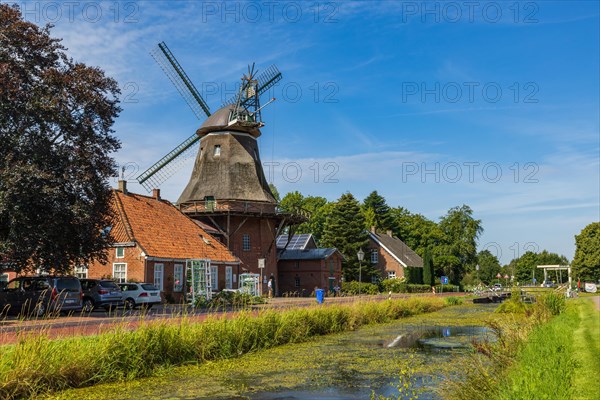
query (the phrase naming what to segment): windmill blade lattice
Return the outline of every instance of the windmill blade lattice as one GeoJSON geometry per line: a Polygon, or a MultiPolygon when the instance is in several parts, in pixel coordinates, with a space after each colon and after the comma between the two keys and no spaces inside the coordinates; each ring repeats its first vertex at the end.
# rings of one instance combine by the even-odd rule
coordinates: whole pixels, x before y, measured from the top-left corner
{"type": "Polygon", "coordinates": [[[164,42],[161,42],[150,54],[160,66],[161,68],[177,89],[198,119],[203,119],[205,115],[210,117],[211,114],[208,106],[175,57],[164,42]]]}
{"type": "MultiPolygon", "coordinates": [[[[259,96],[274,86],[278,82],[282,79],[282,74],[275,65],[271,65],[257,77],[255,78],[258,82],[258,87],[257,91],[259,96]]],[[[238,100],[239,94],[229,99],[223,103],[223,106],[237,104],[238,100]]],[[[240,103],[243,105],[251,98],[249,96],[240,103]]]]}
{"type": "Polygon", "coordinates": [[[195,155],[199,146],[200,137],[196,133],[187,139],[140,175],[137,179],[140,184],[149,192],[154,188],[158,188],[161,184],[167,180],[181,169],[187,160],[195,155]]]}

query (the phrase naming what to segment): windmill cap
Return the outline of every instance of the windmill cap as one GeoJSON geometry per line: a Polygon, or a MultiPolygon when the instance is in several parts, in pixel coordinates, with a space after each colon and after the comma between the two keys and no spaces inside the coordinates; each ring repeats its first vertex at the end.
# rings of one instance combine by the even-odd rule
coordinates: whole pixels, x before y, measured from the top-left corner
{"type": "Polygon", "coordinates": [[[260,130],[256,128],[244,127],[239,126],[233,127],[228,126],[230,113],[235,107],[235,105],[228,105],[221,108],[211,115],[201,126],[196,132],[197,135],[202,136],[213,132],[224,131],[233,131],[247,133],[258,139],[261,134],[260,130]]]}

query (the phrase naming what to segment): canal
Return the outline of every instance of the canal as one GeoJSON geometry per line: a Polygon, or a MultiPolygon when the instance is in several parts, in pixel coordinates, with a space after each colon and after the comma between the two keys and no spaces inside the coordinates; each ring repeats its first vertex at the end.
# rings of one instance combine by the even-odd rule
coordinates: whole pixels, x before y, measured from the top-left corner
{"type": "Polygon", "coordinates": [[[126,383],[102,385],[60,393],[51,398],[104,399],[108,398],[131,399],[249,399],[253,400],[364,399],[381,396],[408,399],[418,394],[419,399],[441,399],[440,384],[443,380],[460,374],[461,368],[468,361],[472,341],[495,340],[492,332],[485,328],[485,320],[503,316],[493,313],[495,305],[467,304],[447,308],[436,312],[402,319],[388,324],[368,326],[355,331],[315,338],[310,342],[286,345],[242,356],[238,358],[164,369],[154,377],[126,383]]]}

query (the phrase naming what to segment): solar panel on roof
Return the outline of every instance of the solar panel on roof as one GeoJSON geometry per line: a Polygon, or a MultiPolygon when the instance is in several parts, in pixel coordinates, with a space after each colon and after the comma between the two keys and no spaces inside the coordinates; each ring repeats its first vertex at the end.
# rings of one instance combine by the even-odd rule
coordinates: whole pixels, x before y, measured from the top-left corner
{"type": "Polygon", "coordinates": [[[311,234],[296,234],[298,235],[293,235],[286,248],[286,243],[287,243],[288,239],[288,235],[282,235],[278,236],[277,241],[277,247],[282,250],[285,246],[286,250],[304,250],[307,244],[310,239],[311,234]]]}

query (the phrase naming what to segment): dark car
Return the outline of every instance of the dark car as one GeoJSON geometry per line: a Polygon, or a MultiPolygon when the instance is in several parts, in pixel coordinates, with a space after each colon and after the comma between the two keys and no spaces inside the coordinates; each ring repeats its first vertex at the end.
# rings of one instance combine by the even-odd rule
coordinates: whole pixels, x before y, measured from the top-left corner
{"type": "Polygon", "coordinates": [[[82,306],[82,291],[80,282],[76,277],[68,276],[39,276],[35,277],[19,277],[12,280],[0,291],[0,306],[2,309],[2,313],[8,313],[24,315],[32,314],[38,316],[42,316],[50,312],[64,312],[81,310],[82,306]]]}
{"type": "Polygon", "coordinates": [[[81,279],[81,283],[83,291],[83,312],[89,312],[100,307],[109,311],[112,309],[123,306],[123,295],[120,287],[113,280],[93,279],[81,279]]]}

